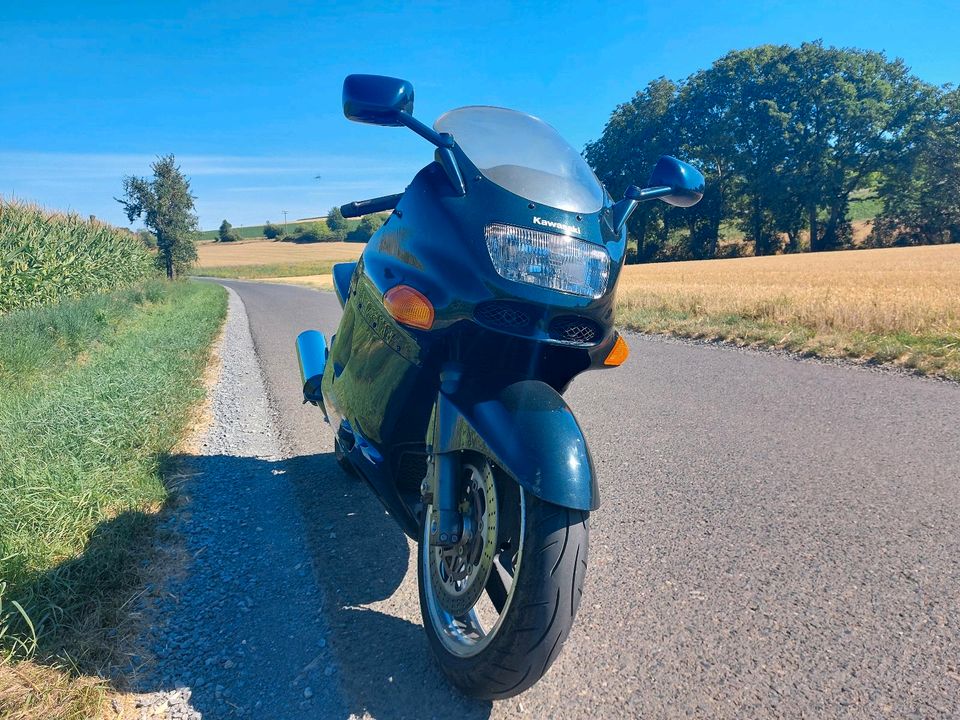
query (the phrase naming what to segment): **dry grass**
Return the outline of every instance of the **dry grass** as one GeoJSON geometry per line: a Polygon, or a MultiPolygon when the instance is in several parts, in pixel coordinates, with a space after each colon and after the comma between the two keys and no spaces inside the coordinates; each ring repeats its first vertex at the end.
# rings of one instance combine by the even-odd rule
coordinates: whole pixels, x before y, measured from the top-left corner
{"type": "Polygon", "coordinates": [[[268,241],[252,241],[236,243],[207,243],[198,245],[198,261],[195,267],[199,275],[205,268],[241,267],[261,265],[290,265],[300,263],[317,263],[353,260],[359,257],[365,247],[364,243],[331,242],[302,244],[268,241]]]}
{"type": "Polygon", "coordinates": [[[927,373],[960,379],[960,245],[823,253],[631,266],[625,268],[618,291],[618,319],[621,324],[639,330],[778,347],[828,357],[845,357],[896,364],[927,373]]]}
{"type": "MultiPolygon", "coordinates": [[[[14,665],[6,664],[0,665],[0,720],[67,720],[111,718],[120,717],[108,700],[118,695],[110,691],[106,682],[92,677],[76,677],[62,669],[25,661],[14,665]]],[[[118,704],[122,711],[124,703],[118,699],[118,704]]]]}

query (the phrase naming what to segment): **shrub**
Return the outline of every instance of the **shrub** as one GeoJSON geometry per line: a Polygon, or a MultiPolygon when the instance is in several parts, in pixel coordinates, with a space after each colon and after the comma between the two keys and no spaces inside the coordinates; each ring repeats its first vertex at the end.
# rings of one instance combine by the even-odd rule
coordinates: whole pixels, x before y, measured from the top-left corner
{"type": "Polygon", "coordinates": [[[218,238],[220,242],[231,242],[240,240],[240,235],[226,219],[224,219],[218,231],[218,238]]]}
{"type": "Polygon", "coordinates": [[[367,215],[362,218],[356,228],[347,234],[346,240],[352,242],[367,242],[372,236],[383,224],[383,218],[378,215],[367,215]]]}
{"type": "Polygon", "coordinates": [[[326,220],[326,223],[329,229],[334,232],[345,232],[348,228],[347,221],[342,214],[339,207],[334,206],[328,213],[326,220]]]}
{"type": "Polygon", "coordinates": [[[326,241],[334,239],[334,235],[324,223],[312,223],[306,226],[296,226],[291,233],[284,236],[283,240],[287,242],[306,243],[312,243],[326,241]]]}
{"type": "Polygon", "coordinates": [[[147,248],[151,250],[156,250],[157,246],[157,239],[155,234],[146,229],[142,229],[136,232],[137,237],[143,244],[147,248]]]}
{"type": "Polygon", "coordinates": [[[269,222],[264,226],[263,235],[268,239],[274,240],[283,237],[283,230],[282,226],[275,225],[269,222]]]}

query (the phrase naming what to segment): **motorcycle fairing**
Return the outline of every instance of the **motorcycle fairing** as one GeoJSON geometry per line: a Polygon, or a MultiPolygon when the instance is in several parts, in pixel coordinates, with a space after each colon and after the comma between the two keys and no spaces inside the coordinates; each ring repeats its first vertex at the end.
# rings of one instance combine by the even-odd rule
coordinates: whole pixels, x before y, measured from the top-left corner
{"type": "Polygon", "coordinates": [[[498,466],[536,497],[559,506],[582,510],[595,510],[599,505],[599,490],[591,456],[583,434],[573,414],[560,394],[545,382],[524,379],[491,392],[488,388],[463,386],[453,393],[439,392],[428,448],[435,453],[474,451],[492,458],[498,466]]]}

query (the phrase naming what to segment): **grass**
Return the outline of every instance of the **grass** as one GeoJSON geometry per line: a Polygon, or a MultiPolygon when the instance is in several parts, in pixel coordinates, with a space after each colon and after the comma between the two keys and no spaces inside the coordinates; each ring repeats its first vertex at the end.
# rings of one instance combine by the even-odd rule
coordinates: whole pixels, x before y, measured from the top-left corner
{"type": "MultiPolygon", "coordinates": [[[[234,227],[242,239],[263,239],[265,225],[254,225],[234,227]]],[[[286,223],[287,232],[292,232],[297,226],[304,227],[326,221],[325,215],[319,217],[290,220],[286,223]]],[[[196,235],[201,242],[207,242],[217,240],[219,236],[219,229],[202,231],[196,235]]],[[[347,219],[347,230],[354,230],[359,223],[360,219],[347,219]]],[[[284,224],[281,220],[272,224],[282,228],[284,224]]]]}
{"type": "Polygon", "coordinates": [[[935,246],[853,251],[626,266],[618,287],[618,322],[625,327],[642,331],[774,347],[824,357],[840,357],[893,364],[927,374],[960,379],[960,245],[935,246]]]}
{"type": "MultiPolygon", "coordinates": [[[[41,308],[18,311],[0,319],[0,717],[17,716],[6,704],[9,697],[22,695],[22,675],[38,664],[10,662],[33,657],[51,680],[31,696],[31,703],[47,702],[41,690],[56,691],[58,672],[101,672],[115,662],[117,628],[123,607],[135,590],[144,541],[151,536],[156,513],[167,498],[160,467],[188,424],[190,410],[203,396],[202,376],[210,345],[225,315],[226,301],[224,289],[208,283],[151,281],[109,294],[88,296],[41,308]]],[[[79,680],[75,692],[92,697],[98,693],[79,680]]],[[[63,717],[87,717],[80,712],[63,717]]]]}
{"type": "Polygon", "coordinates": [[[873,220],[883,210],[883,202],[878,198],[871,195],[866,195],[862,197],[852,197],[848,206],[850,220],[854,222],[873,220]]]}
{"type": "Polygon", "coordinates": [[[308,261],[298,263],[280,263],[253,265],[218,266],[198,268],[195,272],[200,275],[211,277],[234,279],[267,279],[303,276],[330,275],[333,261],[308,261]]]}
{"type": "MultiPolygon", "coordinates": [[[[249,239],[264,238],[264,225],[256,225],[252,226],[236,226],[233,228],[239,235],[242,239],[249,239]]],[[[196,234],[199,241],[213,241],[218,239],[219,235],[219,228],[213,230],[201,231],[196,234]]]]}

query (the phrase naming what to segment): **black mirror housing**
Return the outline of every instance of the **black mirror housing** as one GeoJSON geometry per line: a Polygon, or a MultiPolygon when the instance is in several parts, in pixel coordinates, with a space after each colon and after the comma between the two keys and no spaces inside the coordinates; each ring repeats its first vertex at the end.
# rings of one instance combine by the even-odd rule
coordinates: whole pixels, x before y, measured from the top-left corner
{"type": "Polygon", "coordinates": [[[632,185],[624,196],[639,200],[657,198],[671,205],[679,207],[690,207],[698,203],[703,195],[705,184],[704,176],[693,166],[670,156],[662,156],[657,163],[644,190],[639,191],[640,197],[631,197],[629,193],[636,190],[632,185]],[[652,193],[648,191],[656,191],[662,188],[669,188],[669,191],[652,193]]]}
{"type": "Polygon", "coordinates": [[[344,80],[342,98],[344,115],[352,121],[385,126],[396,126],[405,125],[402,115],[411,116],[413,111],[414,93],[412,84],[405,80],[386,76],[359,74],[350,74],[344,80]]]}
{"type": "Polygon", "coordinates": [[[705,186],[704,176],[693,166],[670,156],[662,156],[658,161],[645,188],[640,188],[632,184],[625,190],[623,199],[614,204],[611,209],[611,222],[619,235],[629,218],[640,202],[657,199],[678,207],[691,207],[701,200],[705,186]]]}

